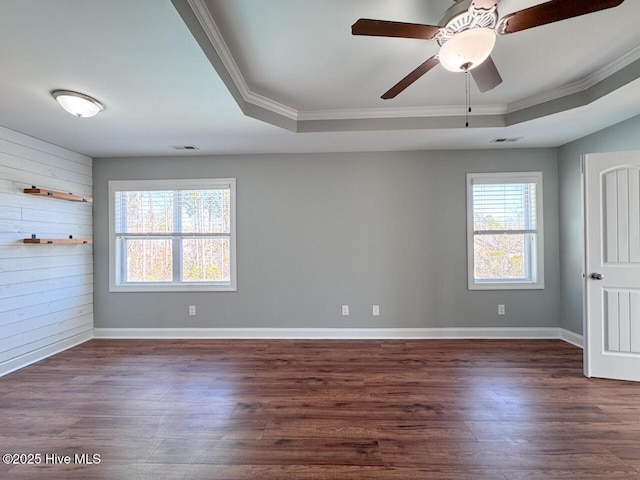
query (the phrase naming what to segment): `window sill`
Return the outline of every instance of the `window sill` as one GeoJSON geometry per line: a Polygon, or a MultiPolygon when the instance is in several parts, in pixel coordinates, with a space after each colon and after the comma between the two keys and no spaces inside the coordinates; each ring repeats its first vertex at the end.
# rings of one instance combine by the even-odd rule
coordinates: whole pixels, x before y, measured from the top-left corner
{"type": "Polygon", "coordinates": [[[237,286],[233,285],[228,286],[212,285],[125,285],[110,285],[109,292],[126,293],[154,292],[158,293],[177,292],[237,292],[237,286]]]}
{"type": "Polygon", "coordinates": [[[468,290],[544,290],[544,283],[499,283],[486,283],[476,284],[476,283],[468,285],[468,290]]]}

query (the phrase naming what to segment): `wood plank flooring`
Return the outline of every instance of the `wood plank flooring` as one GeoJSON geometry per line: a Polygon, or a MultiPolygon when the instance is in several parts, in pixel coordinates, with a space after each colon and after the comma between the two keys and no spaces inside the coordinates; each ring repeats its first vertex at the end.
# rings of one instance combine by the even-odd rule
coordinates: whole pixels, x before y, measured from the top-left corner
{"type": "Polygon", "coordinates": [[[0,465],[0,479],[305,479],[427,479],[460,480],[609,479],[640,480],[640,384],[583,378],[581,350],[559,340],[428,340],[402,341],[198,340],[94,340],[0,378],[0,453],[41,453],[41,465],[0,465]],[[100,454],[100,464],[74,464],[74,454],[100,454]],[[44,455],[71,456],[71,465],[46,464],[44,455]]]}

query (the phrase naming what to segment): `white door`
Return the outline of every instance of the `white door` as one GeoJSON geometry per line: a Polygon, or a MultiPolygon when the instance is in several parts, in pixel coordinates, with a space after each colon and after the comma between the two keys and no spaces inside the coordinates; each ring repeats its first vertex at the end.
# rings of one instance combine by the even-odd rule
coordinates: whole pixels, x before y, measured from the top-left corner
{"type": "Polygon", "coordinates": [[[584,155],[585,245],[585,376],[640,381],[640,151],[584,155]]]}

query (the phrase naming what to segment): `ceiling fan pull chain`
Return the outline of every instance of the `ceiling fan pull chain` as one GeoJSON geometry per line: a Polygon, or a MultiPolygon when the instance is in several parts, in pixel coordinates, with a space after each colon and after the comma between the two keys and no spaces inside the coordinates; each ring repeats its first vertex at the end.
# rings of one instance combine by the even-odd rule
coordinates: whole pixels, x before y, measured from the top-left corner
{"type": "Polygon", "coordinates": [[[466,122],[465,123],[465,127],[469,127],[469,114],[471,111],[470,83],[469,72],[467,68],[464,73],[465,73],[465,118],[466,122]]]}
{"type": "Polygon", "coordinates": [[[470,75],[468,71],[467,72],[467,82],[468,102],[468,112],[469,114],[472,112],[471,101],[471,94],[470,79],[470,75]]]}

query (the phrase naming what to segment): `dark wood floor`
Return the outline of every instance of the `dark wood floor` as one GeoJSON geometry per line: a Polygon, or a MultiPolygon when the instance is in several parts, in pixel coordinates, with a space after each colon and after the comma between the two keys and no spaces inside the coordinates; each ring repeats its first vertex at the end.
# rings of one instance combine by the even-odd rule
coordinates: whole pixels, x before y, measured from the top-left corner
{"type": "Polygon", "coordinates": [[[19,479],[399,479],[500,480],[513,479],[640,479],[640,384],[583,378],[581,350],[561,341],[480,340],[378,341],[175,341],[93,340],[0,379],[0,453],[42,453],[41,465],[0,465],[0,478],[19,479]],[[45,465],[45,454],[69,455],[100,454],[99,465],[45,465]]]}

